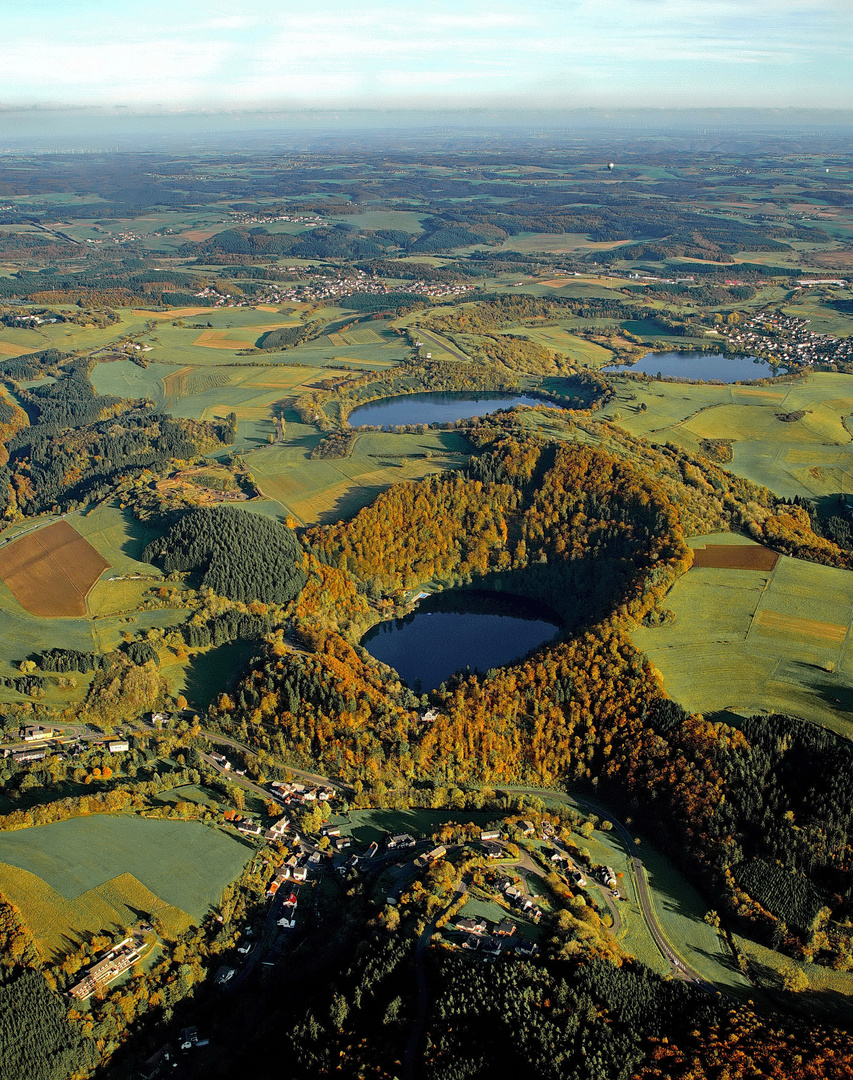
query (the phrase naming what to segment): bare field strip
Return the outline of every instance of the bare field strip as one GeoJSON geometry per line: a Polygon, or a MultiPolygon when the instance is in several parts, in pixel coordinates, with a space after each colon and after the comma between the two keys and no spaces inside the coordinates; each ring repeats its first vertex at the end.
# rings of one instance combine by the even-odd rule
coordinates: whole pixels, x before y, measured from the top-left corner
{"type": "Polygon", "coordinates": [[[235,351],[240,348],[253,345],[253,341],[246,338],[236,339],[230,337],[231,331],[225,330],[204,330],[193,342],[194,346],[235,351]]]}
{"type": "Polygon", "coordinates": [[[33,351],[29,347],[8,342],[0,342],[0,355],[14,357],[33,351]]]}
{"type": "Polygon", "coordinates": [[[775,567],[779,558],[778,554],[759,545],[708,545],[695,548],[693,567],[707,569],[734,569],[772,571],[775,567]]]}
{"type": "Polygon", "coordinates": [[[839,624],[825,623],[814,620],[793,617],[772,611],[762,610],[755,616],[754,625],[762,630],[775,631],[799,637],[809,637],[839,643],[846,637],[848,626],[839,624]]]}
{"type": "Polygon", "coordinates": [[[156,320],[169,320],[182,317],[213,312],[215,309],[209,306],[197,306],[195,307],[174,308],[167,311],[157,311],[141,309],[131,309],[131,314],[137,317],[156,320]]]}
{"type": "Polygon", "coordinates": [[[33,615],[48,617],[70,617],[86,615],[86,596],[109,564],[67,521],[60,521],[21,538],[0,549],[0,577],[23,607],[33,615]]]}
{"type": "Polygon", "coordinates": [[[196,242],[202,242],[215,235],[215,230],[193,229],[180,234],[180,237],[184,239],[196,242]]]}

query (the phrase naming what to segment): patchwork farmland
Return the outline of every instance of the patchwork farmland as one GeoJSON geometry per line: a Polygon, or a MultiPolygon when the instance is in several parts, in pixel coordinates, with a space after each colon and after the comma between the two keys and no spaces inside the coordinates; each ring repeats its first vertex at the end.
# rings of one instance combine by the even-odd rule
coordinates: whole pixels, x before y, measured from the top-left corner
{"type": "Polygon", "coordinates": [[[729,712],[745,714],[767,710],[783,712],[817,722],[849,736],[853,731],[853,655],[850,651],[850,630],[853,623],[853,572],[775,555],[744,537],[725,534],[689,540],[696,553],[694,567],[674,585],[663,604],[674,616],[674,620],[660,627],[635,629],[633,639],[663,675],[666,692],[688,709],[708,715],[729,712]]]}

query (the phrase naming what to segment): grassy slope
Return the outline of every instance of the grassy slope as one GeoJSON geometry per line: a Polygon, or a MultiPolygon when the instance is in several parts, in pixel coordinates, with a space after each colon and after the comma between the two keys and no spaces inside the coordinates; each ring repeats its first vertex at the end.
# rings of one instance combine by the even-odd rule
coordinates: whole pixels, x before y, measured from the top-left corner
{"type": "MultiPolygon", "coordinates": [[[[844,423],[853,411],[853,384],[847,374],[813,373],[793,382],[781,382],[765,386],[696,384],[615,380],[618,400],[605,411],[605,416],[621,415],[617,422],[632,434],[643,436],[656,443],[672,442],[692,452],[698,452],[701,438],[732,439],[733,459],[726,469],[768,487],[781,496],[818,497],[841,490],[843,471],[853,470],[853,441],[844,423]],[[795,422],[780,421],[775,414],[803,410],[807,415],[795,422]]],[[[843,482],[853,487],[853,479],[847,475],[843,482]]]]}
{"type": "Polygon", "coordinates": [[[20,908],[24,919],[47,948],[57,948],[63,935],[105,929],[105,920],[122,923],[136,921],[130,909],[137,907],[146,914],[156,908],[163,918],[163,904],[178,910],[164,913],[179,924],[181,911],[193,921],[199,921],[209,906],[217,901],[224,886],[238,876],[252,851],[243,842],[216,829],[193,822],[148,820],[132,816],[96,815],[0,835],[0,890],[20,908]]]}
{"type": "MultiPolygon", "coordinates": [[[[692,569],[670,590],[664,605],[675,613],[675,622],[659,628],[636,628],[632,638],[662,673],[667,693],[689,710],[710,714],[726,710],[746,714],[763,710],[784,712],[823,724],[846,735],[853,735],[853,655],[848,654],[850,627],[853,620],[853,573],[782,556],[772,572],[746,570],[692,569]]],[[[705,537],[691,543],[718,542],[717,537],[705,537]]]]}
{"type": "Polygon", "coordinates": [[[313,427],[287,422],[287,443],[261,450],[249,459],[252,474],[261,491],[306,524],[349,517],[388,487],[403,480],[418,479],[430,473],[461,464],[468,444],[462,437],[452,432],[432,432],[422,435],[397,435],[381,432],[370,432],[358,436],[352,454],[344,459],[309,459],[310,450],[320,441],[320,435],[313,427]],[[392,455],[416,455],[432,456],[409,457],[392,455]]]}

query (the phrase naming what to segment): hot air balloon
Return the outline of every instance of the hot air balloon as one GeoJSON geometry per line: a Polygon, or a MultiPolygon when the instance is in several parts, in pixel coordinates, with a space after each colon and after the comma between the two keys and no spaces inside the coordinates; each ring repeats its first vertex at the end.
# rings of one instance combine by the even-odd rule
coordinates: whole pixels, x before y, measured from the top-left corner
{"type": "Polygon", "coordinates": [[[611,162],[610,162],[607,167],[609,171],[613,171],[615,167],[615,163],[611,162]]]}

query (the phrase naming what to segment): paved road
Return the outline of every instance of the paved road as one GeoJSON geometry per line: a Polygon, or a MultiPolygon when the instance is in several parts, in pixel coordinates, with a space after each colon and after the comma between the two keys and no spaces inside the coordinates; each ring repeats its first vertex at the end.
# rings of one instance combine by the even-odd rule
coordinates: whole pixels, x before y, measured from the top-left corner
{"type": "Polygon", "coordinates": [[[551,790],[531,788],[516,788],[506,793],[526,793],[543,795],[583,807],[610,821],[625,845],[629,855],[637,884],[637,895],[644,919],[661,953],[670,965],[672,976],[694,983],[711,992],[716,993],[716,988],[691,967],[669,942],[657,918],[652,902],[646,871],[633,838],[624,824],[617,820],[609,810],[596,803],[581,797],[568,795],[551,790]]]}
{"type": "Polygon", "coordinates": [[[654,909],[646,872],[633,837],[624,824],[619,821],[606,809],[595,803],[585,799],[575,797],[574,801],[611,822],[627,848],[637,884],[638,899],[646,922],[657,946],[666,960],[670,963],[673,976],[695,983],[710,991],[715,991],[715,987],[709,983],[686,962],[669,942],[658,920],[654,909]]]}
{"type": "MultiPolygon", "coordinates": [[[[352,786],[341,781],[287,765],[283,765],[290,773],[317,785],[329,787],[339,791],[352,792],[352,786]]],[[[257,756],[256,752],[249,747],[235,740],[212,731],[201,729],[202,736],[212,743],[237,749],[253,757],[257,756]]],[[[269,792],[263,792],[266,798],[270,797],[269,792]]],[[[233,777],[235,780],[244,778],[233,777]]]]}
{"type": "MultiPolygon", "coordinates": [[[[617,820],[609,810],[590,800],[549,789],[531,788],[506,789],[506,794],[523,793],[543,795],[586,808],[611,822],[627,849],[637,884],[637,895],[644,919],[661,953],[670,965],[673,976],[692,982],[709,991],[716,992],[716,988],[691,967],[669,942],[659,922],[653,906],[647,875],[632,835],[623,823],[617,820]]],[[[222,774],[266,800],[270,798],[269,792],[245,777],[226,771],[207,755],[202,754],[204,760],[222,774]]],[[[319,774],[286,766],[291,773],[317,785],[331,787],[341,791],[353,791],[349,785],[319,774]]],[[[238,749],[255,757],[256,753],[244,744],[215,732],[202,730],[201,734],[212,743],[238,749]]],[[[621,916],[607,888],[592,879],[601,891],[614,919],[614,934],[621,925],[621,916]]],[[[85,739],[104,739],[101,734],[92,733],[79,736],[85,739]]],[[[127,731],[135,730],[128,725],[127,731]]]]}
{"type": "Polygon", "coordinates": [[[471,358],[462,352],[456,347],[437,335],[427,331],[419,327],[416,332],[418,338],[422,339],[425,344],[431,342],[434,347],[446,352],[464,362],[469,362],[471,358]]]}

